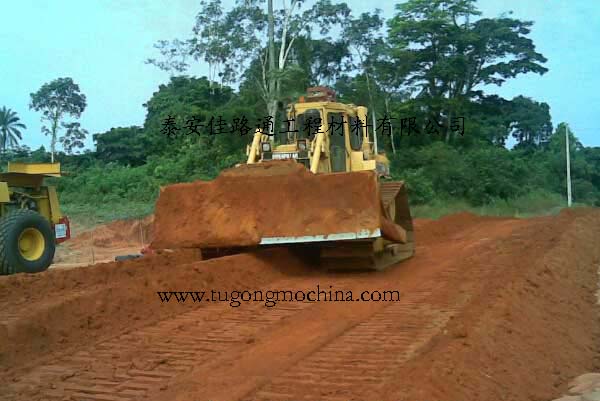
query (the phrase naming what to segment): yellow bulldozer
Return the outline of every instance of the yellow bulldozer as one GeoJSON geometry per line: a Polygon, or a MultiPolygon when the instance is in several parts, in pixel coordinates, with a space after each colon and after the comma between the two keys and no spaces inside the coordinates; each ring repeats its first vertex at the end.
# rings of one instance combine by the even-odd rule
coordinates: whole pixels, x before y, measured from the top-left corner
{"type": "Polygon", "coordinates": [[[54,257],[56,244],[68,240],[70,236],[70,226],[68,218],[61,213],[57,194],[55,187],[44,184],[44,178],[49,177],[61,177],[60,163],[40,163],[36,164],[14,163],[8,163],[7,172],[0,173],[0,274],[5,275],[22,272],[29,273],[36,273],[46,270],[51,264],[54,257]]]}
{"type": "Polygon", "coordinates": [[[336,103],[335,93],[327,87],[314,87],[288,108],[288,128],[277,146],[267,132],[258,128],[247,148],[247,162],[222,172],[215,180],[176,184],[162,188],[156,205],[153,249],[199,248],[207,255],[232,250],[260,246],[285,246],[318,251],[322,264],[330,268],[379,270],[414,255],[413,226],[404,182],[389,180],[389,162],[384,154],[378,154],[372,132],[367,127],[367,107],[336,103]]]}

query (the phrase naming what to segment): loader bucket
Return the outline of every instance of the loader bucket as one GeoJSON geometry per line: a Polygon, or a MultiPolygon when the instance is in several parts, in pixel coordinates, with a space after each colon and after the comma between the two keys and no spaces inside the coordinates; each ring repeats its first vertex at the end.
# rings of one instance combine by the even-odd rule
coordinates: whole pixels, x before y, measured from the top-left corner
{"type": "Polygon", "coordinates": [[[302,165],[293,161],[275,161],[242,165],[222,172],[215,180],[176,184],[162,188],[155,209],[155,237],[151,247],[156,249],[199,248],[203,249],[245,247],[261,245],[318,243],[338,241],[372,240],[383,237],[393,242],[407,242],[408,230],[412,231],[412,224],[408,215],[409,226],[403,227],[395,223],[395,216],[390,216],[390,202],[395,200],[400,188],[386,189],[382,195],[375,171],[325,174],[313,174],[302,165]],[[385,194],[393,193],[392,199],[385,199],[385,194]]]}

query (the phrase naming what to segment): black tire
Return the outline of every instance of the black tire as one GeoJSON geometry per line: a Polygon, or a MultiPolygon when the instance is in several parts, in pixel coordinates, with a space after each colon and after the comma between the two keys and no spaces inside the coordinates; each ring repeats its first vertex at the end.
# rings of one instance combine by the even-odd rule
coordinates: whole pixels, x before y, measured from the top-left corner
{"type": "Polygon", "coordinates": [[[0,274],[6,275],[23,272],[26,273],[35,273],[43,271],[49,267],[53,260],[55,252],[55,237],[50,223],[41,215],[35,211],[21,209],[12,211],[0,219],[0,274]],[[21,253],[19,246],[19,239],[21,235],[27,229],[34,229],[41,233],[44,241],[42,254],[34,260],[28,260],[21,253]]]}

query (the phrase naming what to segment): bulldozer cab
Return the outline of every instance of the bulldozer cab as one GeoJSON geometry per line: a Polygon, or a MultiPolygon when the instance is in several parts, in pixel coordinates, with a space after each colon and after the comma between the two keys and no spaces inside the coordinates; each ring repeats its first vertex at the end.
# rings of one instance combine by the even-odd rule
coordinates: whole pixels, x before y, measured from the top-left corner
{"type": "Polygon", "coordinates": [[[279,137],[281,143],[275,147],[271,138],[258,129],[252,144],[247,147],[248,164],[271,160],[292,159],[303,164],[314,173],[346,172],[368,170],[387,171],[386,160],[376,156],[367,125],[367,108],[350,104],[337,103],[333,90],[323,87],[308,88],[308,94],[299,98],[298,102],[291,104],[288,110],[287,132],[283,137],[279,137]]]}
{"type": "MultiPolygon", "coordinates": [[[[294,112],[290,113],[290,120],[297,122],[297,132],[288,133],[287,144],[293,144],[299,139],[309,139],[317,133],[319,129],[323,129],[326,133],[330,133],[328,154],[330,155],[330,163],[329,167],[331,172],[342,172],[349,171],[350,165],[348,156],[351,150],[350,144],[347,140],[351,136],[348,129],[348,123],[352,117],[355,121],[357,116],[348,113],[348,111],[341,111],[330,108],[326,104],[323,107],[306,109],[298,115],[294,116],[294,112]]],[[[362,135],[355,135],[356,138],[362,138],[362,135]]],[[[359,146],[356,150],[360,150],[359,146]]]]}

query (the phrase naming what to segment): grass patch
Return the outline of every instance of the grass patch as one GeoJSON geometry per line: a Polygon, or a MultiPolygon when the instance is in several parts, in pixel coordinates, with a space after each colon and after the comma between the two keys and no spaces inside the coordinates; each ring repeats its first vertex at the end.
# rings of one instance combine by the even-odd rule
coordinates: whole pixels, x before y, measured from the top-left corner
{"type": "MultiPolygon", "coordinates": [[[[523,218],[536,216],[551,215],[559,213],[566,205],[566,200],[560,195],[555,193],[544,191],[533,191],[528,194],[511,199],[494,199],[490,203],[480,206],[474,206],[463,200],[453,199],[436,200],[427,204],[411,206],[411,210],[413,217],[422,218],[429,218],[436,219],[449,214],[466,211],[480,215],[501,216],[523,218]]],[[[579,204],[575,204],[575,206],[586,206],[579,204]]]]}

